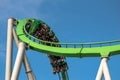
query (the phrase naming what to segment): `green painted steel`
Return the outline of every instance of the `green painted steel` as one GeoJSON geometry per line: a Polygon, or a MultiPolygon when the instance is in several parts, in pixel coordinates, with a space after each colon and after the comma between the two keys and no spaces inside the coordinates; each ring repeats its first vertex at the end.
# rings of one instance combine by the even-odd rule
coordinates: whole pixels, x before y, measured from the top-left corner
{"type": "Polygon", "coordinates": [[[29,31],[31,32],[29,32],[32,36],[34,30],[35,31],[36,30],[38,25],[39,25],[39,21],[38,20],[34,20],[33,18],[33,20],[29,20],[29,24],[30,22],[31,21],[35,23],[36,24],[32,24],[31,22],[31,26],[32,26],[29,31]]]}
{"type": "MultiPolygon", "coordinates": [[[[29,48],[36,51],[41,52],[52,55],[62,56],[69,57],[81,57],[79,58],[86,57],[108,57],[114,55],[120,54],[120,40],[109,41],[105,42],[100,42],[84,43],[61,43],[49,42],[45,41],[41,40],[38,39],[33,36],[32,37],[33,32],[36,28],[38,25],[38,23],[46,24],[40,20],[32,19],[32,18],[30,19],[18,20],[18,24],[16,26],[16,32],[19,39],[19,40],[28,44],[29,44],[29,48]],[[36,24],[31,24],[32,27],[30,31],[31,31],[29,35],[27,31],[26,32],[25,26],[29,20],[31,20],[36,24]],[[55,47],[51,46],[54,45],[57,44],[61,45],[61,47],[57,46],[59,47],[55,47]],[[44,45],[46,44],[50,43],[49,44],[50,44],[50,46],[44,45]]],[[[60,73],[62,74],[62,78],[63,80],[67,80],[67,74],[66,76],[65,72],[60,73]]],[[[48,24],[47,26],[49,27],[48,24]]]]}
{"type": "Polygon", "coordinates": [[[62,72],[62,79],[64,80],[68,80],[65,73],[66,72],[62,72]]]}
{"type": "Polygon", "coordinates": [[[44,41],[37,39],[31,35],[26,32],[24,28],[25,25],[29,19],[24,19],[26,20],[18,20],[18,24],[16,30],[19,40],[20,40],[28,44],[29,44],[30,48],[30,49],[45,53],[53,55],[56,55],[68,57],[106,57],[114,55],[120,54],[120,40],[109,41],[105,42],[87,43],[56,43],[44,41]],[[57,47],[47,46],[40,43],[48,44],[46,43],[50,43],[51,45],[55,44],[59,44],[63,46],[61,47],[57,47]]]}

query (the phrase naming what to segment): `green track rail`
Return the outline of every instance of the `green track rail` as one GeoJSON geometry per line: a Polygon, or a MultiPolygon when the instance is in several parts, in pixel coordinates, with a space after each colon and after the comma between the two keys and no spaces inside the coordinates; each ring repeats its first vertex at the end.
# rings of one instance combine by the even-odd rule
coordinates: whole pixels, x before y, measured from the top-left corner
{"type": "MultiPolygon", "coordinates": [[[[87,57],[108,57],[114,55],[120,54],[120,40],[116,40],[103,42],[99,42],[85,43],[58,43],[45,41],[38,39],[33,36],[29,34],[28,33],[25,28],[25,25],[29,19],[25,19],[23,20],[18,20],[18,24],[16,26],[16,32],[18,37],[20,41],[25,42],[27,44],[29,44],[29,48],[36,51],[52,55],[60,56],[69,57],[80,57],[78,58],[87,57]],[[61,45],[61,47],[57,46],[59,47],[54,47],[52,46],[57,44],[57,45],[61,45]],[[49,46],[45,45],[49,43],[50,44],[49,46]]],[[[62,72],[62,79],[65,80],[69,80],[67,75],[66,72],[62,72]]],[[[45,24],[44,21],[43,24],[45,24]]],[[[37,22],[36,25],[38,25],[37,22]]],[[[34,24],[33,26],[35,26],[34,24]]]]}
{"type": "Polygon", "coordinates": [[[26,20],[18,20],[18,24],[16,30],[19,40],[20,40],[28,44],[29,44],[30,49],[41,52],[48,54],[60,56],[71,57],[81,57],[79,58],[84,57],[108,57],[114,55],[120,54],[120,40],[109,41],[105,42],[100,42],[84,43],[56,43],[44,41],[38,39],[34,37],[26,32],[25,27],[24,27],[28,19],[24,19],[26,20]],[[63,47],[52,47],[53,44],[59,44],[63,47]],[[46,44],[49,43],[51,44],[51,46],[49,46],[41,44],[42,43],[46,44]]]}

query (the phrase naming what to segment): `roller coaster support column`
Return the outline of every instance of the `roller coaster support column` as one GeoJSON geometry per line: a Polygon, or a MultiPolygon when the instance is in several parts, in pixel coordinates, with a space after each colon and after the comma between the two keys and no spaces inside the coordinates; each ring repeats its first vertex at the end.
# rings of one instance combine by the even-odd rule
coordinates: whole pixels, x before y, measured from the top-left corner
{"type": "Polygon", "coordinates": [[[108,67],[107,62],[108,58],[107,57],[103,57],[105,58],[102,58],[101,63],[99,68],[98,73],[96,77],[96,80],[101,80],[102,78],[103,73],[104,74],[105,80],[111,80],[111,78],[108,67]]]}
{"type": "Polygon", "coordinates": [[[12,74],[11,79],[12,80],[18,80],[18,77],[22,63],[23,59],[23,56],[25,52],[26,47],[25,43],[21,42],[20,42],[18,46],[18,51],[17,56],[15,62],[15,63],[12,74]]]}
{"type": "Polygon", "coordinates": [[[101,61],[98,72],[96,78],[96,80],[101,80],[102,78],[103,71],[102,70],[102,61],[101,61]]]}
{"type": "MultiPolygon", "coordinates": [[[[26,53],[24,53],[23,61],[26,72],[27,76],[28,76],[28,80],[36,80],[35,75],[33,73],[30,65],[28,59],[26,55],[26,53]]],[[[18,48],[19,42],[18,38],[14,29],[13,30],[13,35],[15,42],[18,48]]]]}
{"type": "Polygon", "coordinates": [[[6,54],[6,69],[5,80],[10,80],[12,71],[12,49],[13,45],[12,47],[13,43],[12,45],[13,41],[13,37],[12,32],[14,24],[14,19],[13,18],[9,18],[8,20],[8,24],[7,35],[7,41],[6,54]]]}
{"type": "Polygon", "coordinates": [[[32,71],[29,63],[27,57],[25,53],[24,56],[23,61],[26,72],[27,76],[28,76],[28,80],[36,80],[36,79],[32,71]]]}
{"type": "Polygon", "coordinates": [[[107,62],[108,58],[103,58],[103,71],[105,78],[105,80],[111,80],[111,78],[108,67],[107,62]]]}
{"type": "Polygon", "coordinates": [[[65,72],[62,72],[62,79],[65,80],[69,80],[68,74],[66,70],[65,72]]]}

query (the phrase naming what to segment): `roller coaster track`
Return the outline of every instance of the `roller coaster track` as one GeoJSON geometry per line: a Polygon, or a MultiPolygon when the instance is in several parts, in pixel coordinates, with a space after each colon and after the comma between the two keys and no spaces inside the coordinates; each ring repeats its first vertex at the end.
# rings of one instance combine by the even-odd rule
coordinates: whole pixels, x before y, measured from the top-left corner
{"type": "MultiPolygon", "coordinates": [[[[48,54],[49,55],[61,56],[68,57],[81,57],[79,58],[86,57],[108,57],[114,55],[120,54],[120,40],[116,40],[103,42],[99,42],[83,43],[64,43],[56,42],[52,42],[41,40],[28,33],[25,28],[25,26],[28,20],[32,20],[30,19],[26,19],[24,20],[18,20],[18,23],[16,27],[16,32],[18,37],[20,41],[25,42],[27,44],[29,44],[29,48],[36,51],[48,54]],[[54,45],[59,45],[57,46],[52,46],[54,45]],[[50,45],[47,45],[48,44],[50,45]]],[[[65,80],[67,79],[62,79],[65,80]]]]}
{"type": "Polygon", "coordinates": [[[51,42],[40,40],[27,33],[24,27],[26,23],[27,20],[19,20],[19,24],[17,26],[17,34],[20,40],[28,44],[29,44],[30,48],[30,49],[45,53],[55,55],[69,57],[106,57],[118,54],[120,53],[120,40],[116,40],[103,42],[99,42],[85,43],[59,43],[51,42]],[[63,47],[52,47],[54,46],[51,46],[55,44],[59,44],[63,47]],[[46,44],[49,43],[51,44],[49,46],[41,44],[42,43],[46,44]]]}

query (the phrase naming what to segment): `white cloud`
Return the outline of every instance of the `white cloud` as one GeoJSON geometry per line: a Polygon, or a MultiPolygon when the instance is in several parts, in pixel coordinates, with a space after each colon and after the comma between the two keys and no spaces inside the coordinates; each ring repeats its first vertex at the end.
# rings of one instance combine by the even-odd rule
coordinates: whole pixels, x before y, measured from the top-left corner
{"type": "Polygon", "coordinates": [[[66,0],[56,0],[52,1],[48,0],[0,0],[1,4],[0,2],[0,8],[1,12],[0,10],[1,13],[0,14],[2,15],[0,19],[8,19],[10,17],[14,17],[19,19],[23,18],[21,19],[26,18],[32,17],[35,18],[44,17],[44,15],[48,16],[46,14],[42,14],[40,11],[44,9],[40,7],[44,6],[42,5],[46,6],[45,5],[49,8],[49,6],[45,4],[47,3],[54,4],[54,6],[61,3],[66,2],[66,0]]]}
{"type": "Polygon", "coordinates": [[[33,0],[35,1],[29,0],[2,0],[0,4],[1,15],[4,15],[0,17],[5,18],[6,17],[7,18],[12,16],[16,16],[14,17],[18,16],[18,18],[21,17],[36,16],[34,17],[38,16],[38,12],[37,14],[38,8],[40,8],[41,5],[44,0],[33,0]]]}
{"type": "Polygon", "coordinates": [[[1,27],[0,32],[1,33],[0,36],[2,36],[2,39],[0,40],[0,58],[4,58],[3,57],[5,58],[5,54],[6,50],[5,52],[6,46],[5,48],[6,44],[6,35],[7,31],[6,33],[7,29],[6,31],[7,23],[7,19],[10,17],[12,17],[20,19],[22,18],[22,19],[31,17],[36,18],[40,15],[40,14],[39,10],[42,5],[44,0],[33,0],[35,1],[31,0],[0,0],[0,16],[1,14],[0,18],[0,22],[1,26],[0,27],[1,27]],[[1,44],[1,42],[2,42],[4,43],[1,44]]]}

